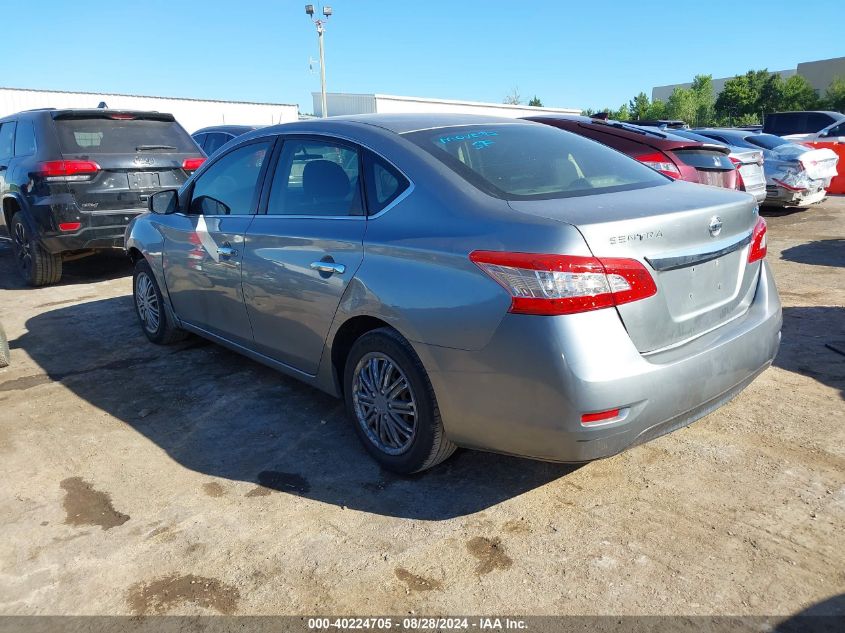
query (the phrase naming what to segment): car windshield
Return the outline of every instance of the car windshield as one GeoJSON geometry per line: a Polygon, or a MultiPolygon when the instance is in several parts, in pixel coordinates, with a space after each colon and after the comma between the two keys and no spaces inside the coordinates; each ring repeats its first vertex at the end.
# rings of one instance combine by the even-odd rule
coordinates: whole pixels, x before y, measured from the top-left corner
{"type": "Polygon", "coordinates": [[[745,140],[750,143],[758,146],[762,148],[772,150],[783,145],[793,144],[792,142],[777,136],[768,134],[756,134],[745,137],[745,140]]]}
{"type": "Polygon", "coordinates": [[[94,117],[82,118],[57,119],[55,123],[62,152],[71,154],[82,153],[86,154],[109,153],[131,153],[146,151],[188,153],[197,151],[194,141],[176,122],[144,119],[127,120],[94,117]]]}
{"type": "Polygon", "coordinates": [[[538,124],[504,124],[477,125],[430,129],[406,134],[407,138],[440,160],[476,187],[495,197],[511,200],[530,200],[560,198],[634,189],[665,184],[670,180],[633,159],[599,143],[549,126],[538,124]]]}

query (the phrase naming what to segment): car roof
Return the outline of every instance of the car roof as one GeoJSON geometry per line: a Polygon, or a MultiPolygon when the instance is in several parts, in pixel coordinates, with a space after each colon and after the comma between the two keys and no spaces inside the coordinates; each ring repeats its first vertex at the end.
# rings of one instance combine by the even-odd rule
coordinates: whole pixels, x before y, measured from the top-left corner
{"type": "Polygon", "coordinates": [[[829,115],[837,119],[845,119],[845,114],[835,111],[827,111],[817,110],[815,111],[803,110],[801,111],[785,111],[765,114],[766,118],[767,117],[775,115],[786,114],[804,114],[808,113],[817,114],[822,114],[829,115]]]}
{"type": "Polygon", "coordinates": [[[226,133],[241,134],[258,129],[259,126],[230,124],[232,125],[224,125],[210,126],[199,129],[192,133],[192,136],[197,134],[204,133],[222,132],[226,133]]]}
{"type": "Polygon", "coordinates": [[[324,118],[311,119],[264,128],[265,131],[280,132],[291,130],[327,126],[327,133],[333,127],[347,127],[351,124],[364,124],[384,129],[399,134],[416,131],[446,127],[493,124],[533,125],[530,122],[513,118],[468,114],[437,113],[433,114],[422,113],[412,114],[403,114],[370,114],[335,116],[324,118]]]}

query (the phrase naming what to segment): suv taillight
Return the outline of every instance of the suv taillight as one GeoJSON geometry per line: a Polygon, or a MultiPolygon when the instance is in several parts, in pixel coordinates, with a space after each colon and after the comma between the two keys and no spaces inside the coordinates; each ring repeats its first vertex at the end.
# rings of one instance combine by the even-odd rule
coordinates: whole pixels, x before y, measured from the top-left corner
{"type": "Polygon", "coordinates": [[[513,313],[537,315],[556,315],[569,314],[605,308],[646,298],[656,294],[657,290],[654,280],[646,268],[637,260],[618,258],[599,258],[550,254],[517,253],[493,251],[473,251],[468,258],[511,294],[512,302],[509,311],[513,313]]]}
{"type": "Polygon", "coordinates": [[[182,166],[183,170],[190,172],[197,170],[205,161],[206,159],[202,157],[198,157],[194,158],[188,158],[183,160],[182,166]]]}
{"type": "Polygon", "coordinates": [[[762,259],[766,256],[767,250],[767,226],[764,218],[760,217],[757,222],[753,230],[751,245],[748,258],[748,264],[762,259]]]}
{"type": "Polygon", "coordinates": [[[57,161],[48,161],[39,163],[37,173],[47,181],[62,182],[72,182],[89,180],[101,170],[100,166],[96,163],[91,161],[77,160],[61,160],[57,161]]]}
{"type": "Polygon", "coordinates": [[[661,152],[649,153],[633,157],[640,162],[660,172],[661,173],[674,179],[680,179],[681,175],[679,169],[669,157],[661,152]]]}

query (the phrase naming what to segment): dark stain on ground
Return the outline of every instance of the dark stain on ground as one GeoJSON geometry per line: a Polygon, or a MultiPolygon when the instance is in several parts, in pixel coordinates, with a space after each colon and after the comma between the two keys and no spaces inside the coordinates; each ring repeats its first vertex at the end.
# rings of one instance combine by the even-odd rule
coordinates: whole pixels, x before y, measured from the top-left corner
{"type": "Polygon", "coordinates": [[[0,386],[0,392],[7,391],[20,391],[29,389],[46,383],[51,382],[51,378],[45,374],[35,374],[37,375],[24,376],[16,379],[3,382],[0,386]]]}
{"type": "Polygon", "coordinates": [[[179,604],[192,603],[207,609],[212,609],[224,615],[229,615],[235,613],[240,596],[238,590],[215,579],[197,576],[192,574],[184,575],[172,574],[145,584],[140,582],[130,588],[127,601],[133,613],[137,615],[153,614],[162,614],[179,604]]]}
{"type": "Polygon", "coordinates": [[[442,583],[436,580],[427,578],[414,574],[403,568],[396,568],[394,573],[397,579],[405,583],[410,591],[422,592],[442,589],[442,583]]]}
{"type": "Polygon", "coordinates": [[[63,504],[67,516],[65,523],[71,525],[97,525],[106,530],[122,525],[129,520],[130,516],[119,512],[115,510],[108,494],[94,489],[91,485],[79,477],[72,477],[62,481],[60,485],[66,492],[63,504]]]}
{"type": "Polygon", "coordinates": [[[485,575],[496,569],[500,569],[504,570],[510,568],[513,562],[511,558],[505,554],[504,548],[501,542],[500,538],[496,537],[492,539],[484,537],[473,537],[467,544],[467,548],[472,555],[479,561],[476,567],[475,572],[479,575],[485,575]]]}
{"type": "Polygon", "coordinates": [[[251,497],[266,496],[273,490],[285,492],[291,492],[301,494],[310,492],[310,485],[307,479],[298,474],[275,471],[261,471],[258,476],[258,486],[245,495],[251,497]]]}
{"type": "Polygon", "coordinates": [[[73,303],[77,303],[89,299],[94,299],[97,297],[94,295],[88,295],[84,296],[68,299],[59,301],[55,301],[37,305],[36,304],[35,308],[44,308],[51,307],[73,303]]]}
{"type": "Polygon", "coordinates": [[[202,487],[205,494],[211,497],[222,497],[224,493],[224,489],[219,483],[215,482],[206,482],[202,487]]]}

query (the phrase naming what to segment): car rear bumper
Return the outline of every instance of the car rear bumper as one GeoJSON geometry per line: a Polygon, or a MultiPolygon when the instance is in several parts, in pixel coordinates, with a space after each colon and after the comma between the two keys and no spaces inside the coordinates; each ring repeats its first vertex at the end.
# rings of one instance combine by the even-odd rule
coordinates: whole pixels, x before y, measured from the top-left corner
{"type": "Polygon", "coordinates": [[[127,226],[132,219],[145,212],[147,209],[130,209],[117,211],[78,212],[72,218],[66,217],[60,218],[58,222],[80,222],[80,228],[73,231],[43,231],[40,242],[48,252],[56,254],[69,251],[109,249],[123,248],[125,231],[127,226]]]}
{"type": "Polygon", "coordinates": [[[767,189],[766,203],[787,206],[807,206],[822,202],[827,196],[827,191],[822,187],[807,190],[793,191],[781,186],[774,187],[770,185],[767,189]]]}
{"type": "Polygon", "coordinates": [[[733,398],[774,360],[779,346],[782,320],[779,297],[767,265],[763,264],[754,301],[744,315],[715,330],[677,348],[645,356],[636,351],[614,308],[554,318],[507,314],[488,346],[476,353],[419,344],[415,346],[430,375],[448,437],[458,445],[553,461],[580,462],[608,456],[693,422],[733,398]],[[581,414],[618,409],[621,415],[608,423],[592,426],[581,425],[581,414]]]}

